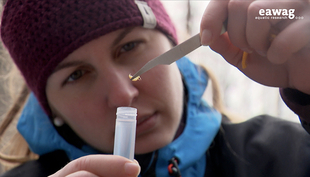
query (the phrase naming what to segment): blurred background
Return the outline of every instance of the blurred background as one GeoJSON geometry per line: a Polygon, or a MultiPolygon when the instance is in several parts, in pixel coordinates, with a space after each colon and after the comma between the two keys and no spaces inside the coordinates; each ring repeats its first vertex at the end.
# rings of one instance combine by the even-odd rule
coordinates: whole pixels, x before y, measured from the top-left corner
{"type": "MultiPolygon", "coordinates": [[[[299,122],[298,118],[285,104],[280,97],[278,88],[275,88],[263,86],[253,81],[248,78],[236,68],[230,65],[218,54],[213,51],[208,47],[201,47],[188,55],[193,62],[204,65],[213,71],[217,78],[220,84],[224,102],[229,111],[236,115],[240,118],[235,122],[246,120],[255,116],[263,114],[267,114],[295,122],[299,122]]],[[[204,11],[209,2],[208,0],[161,0],[174,23],[176,27],[179,39],[179,43],[198,33],[200,28],[200,22],[204,11]]],[[[206,100],[211,104],[211,92],[209,86],[205,95],[206,100]]]]}

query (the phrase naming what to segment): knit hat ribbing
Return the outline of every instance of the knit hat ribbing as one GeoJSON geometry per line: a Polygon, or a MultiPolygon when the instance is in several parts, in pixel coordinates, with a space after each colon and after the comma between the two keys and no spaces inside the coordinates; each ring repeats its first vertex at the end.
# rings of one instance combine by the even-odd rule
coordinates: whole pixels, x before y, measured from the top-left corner
{"type": "MultiPolygon", "coordinates": [[[[88,42],[110,32],[123,28],[134,26],[143,26],[143,19],[137,6],[133,0],[8,0],[4,8],[1,25],[1,37],[4,44],[11,56],[23,75],[29,87],[35,94],[41,105],[48,115],[51,115],[45,92],[46,83],[48,78],[58,64],[72,52],[88,42]]],[[[156,28],[172,38],[173,42],[177,44],[177,39],[175,29],[170,19],[163,6],[159,0],[145,0],[151,8],[156,17],[157,24],[156,28]]]]}

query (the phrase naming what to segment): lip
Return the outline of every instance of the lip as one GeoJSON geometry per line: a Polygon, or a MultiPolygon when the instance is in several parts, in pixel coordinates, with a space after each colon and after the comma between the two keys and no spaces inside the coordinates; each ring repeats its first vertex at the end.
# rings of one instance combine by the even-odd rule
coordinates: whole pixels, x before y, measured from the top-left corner
{"type": "Polygon", "coordinates": [[[136,134],[139,135],[145,133],[149,131],[154,127],[155,127],[157,121],[156,120],[158,115],[159,114],[155,113],[154,114],[147,116],[138,117],[137,119],[137,123],[136,134]]]}

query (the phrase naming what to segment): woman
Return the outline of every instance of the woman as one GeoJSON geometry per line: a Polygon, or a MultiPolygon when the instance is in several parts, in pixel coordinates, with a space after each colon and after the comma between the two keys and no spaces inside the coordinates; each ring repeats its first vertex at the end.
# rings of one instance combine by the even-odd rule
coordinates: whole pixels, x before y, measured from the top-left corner
{"type": "MultiPolygon", "coordinates": [[[[178,43],[175,30],[161,3],[157,0],[141,1],[120,0],[116,1],[81,0],[71,1],[56,0],[52,1],[44,0],[36,1],[8,0],[4,8],[1,26],[1,37],[11,56],[23,75],[28,86],[32,92],[21,114],[17,127],[32,151],[41,157],[37,160],[28,162],[4,174],[4,176],[129,176],[202,176],[308,176],[309,139],[308,134],[298,125],[266,116],[262,116],[241,124],[230,124],[222,114],[202,100],[202,95],[207,84],[208,74],[200,67],[193,64],[185,57],[168,66],[158,66],[143,74],[141,81],[133,82],[129,80],[128,75],[135,72],[148,61],[168,50],[178,43]],[[111,156],[113,148],[116,109],[121,106],[129,106],[138,108],[135,157],[137,163],[118,156],[111,156]],[[299,144],[297,149],[292,143],[299,144]]],[[[300,33],[303,43],[286,51],[285,58],[278,59],[277,50],[288,29],[295,28],[308,24],[309,20],[298,23],[286,21],[279,26],[278,33],[270,45],[270,41],[262,40],[271,25],[246,20],[248,16],[253,15],[262,2],[257,1],[240,3],[232,1],[210,2],[202,20],[201,29],[202,45],[211,44],[212,48],[220,53],[233,65],[240,66],[243,51],[248,52],[247,67],[241,71],[261,84],[298,89],[300,94],[309,94],[309,85],[301,83],[309,70],[302,70],[303,76],[295,75],[294,65],[289,62],[293,59],[305,60],[309,57],[307,32],[300,33]],[[253,36],[249,30],[258,25],[266,27],[253,36]],[[226,19],[228,33],[219,36],[221,27],[226,19]]],[[[309,10],[300,2],[296,8],[301,9],[298,13],[308,18],[309,10]]],[[[287,102],[293,100],[283,94],[287,102]]],[[[304,61],[298,67],[305,66],[304,61]]],[[[281,4],[290,7],[289,3],[281,4]]],[[[273,2],[268,7],[277,3],[273,2]]]]}

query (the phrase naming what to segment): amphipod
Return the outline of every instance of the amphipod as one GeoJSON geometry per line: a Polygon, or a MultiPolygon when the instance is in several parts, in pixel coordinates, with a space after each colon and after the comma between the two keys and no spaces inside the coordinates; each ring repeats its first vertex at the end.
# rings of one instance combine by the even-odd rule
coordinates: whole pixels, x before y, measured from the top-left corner
{"type": "Polygon", "coordinates": [[[131,81],[137,81],[142,79],[140,78],[142,77],[138,76],[132,79],[133,76],[130,74],[129,75],[129,79],[133,80],[131,81]]]}

